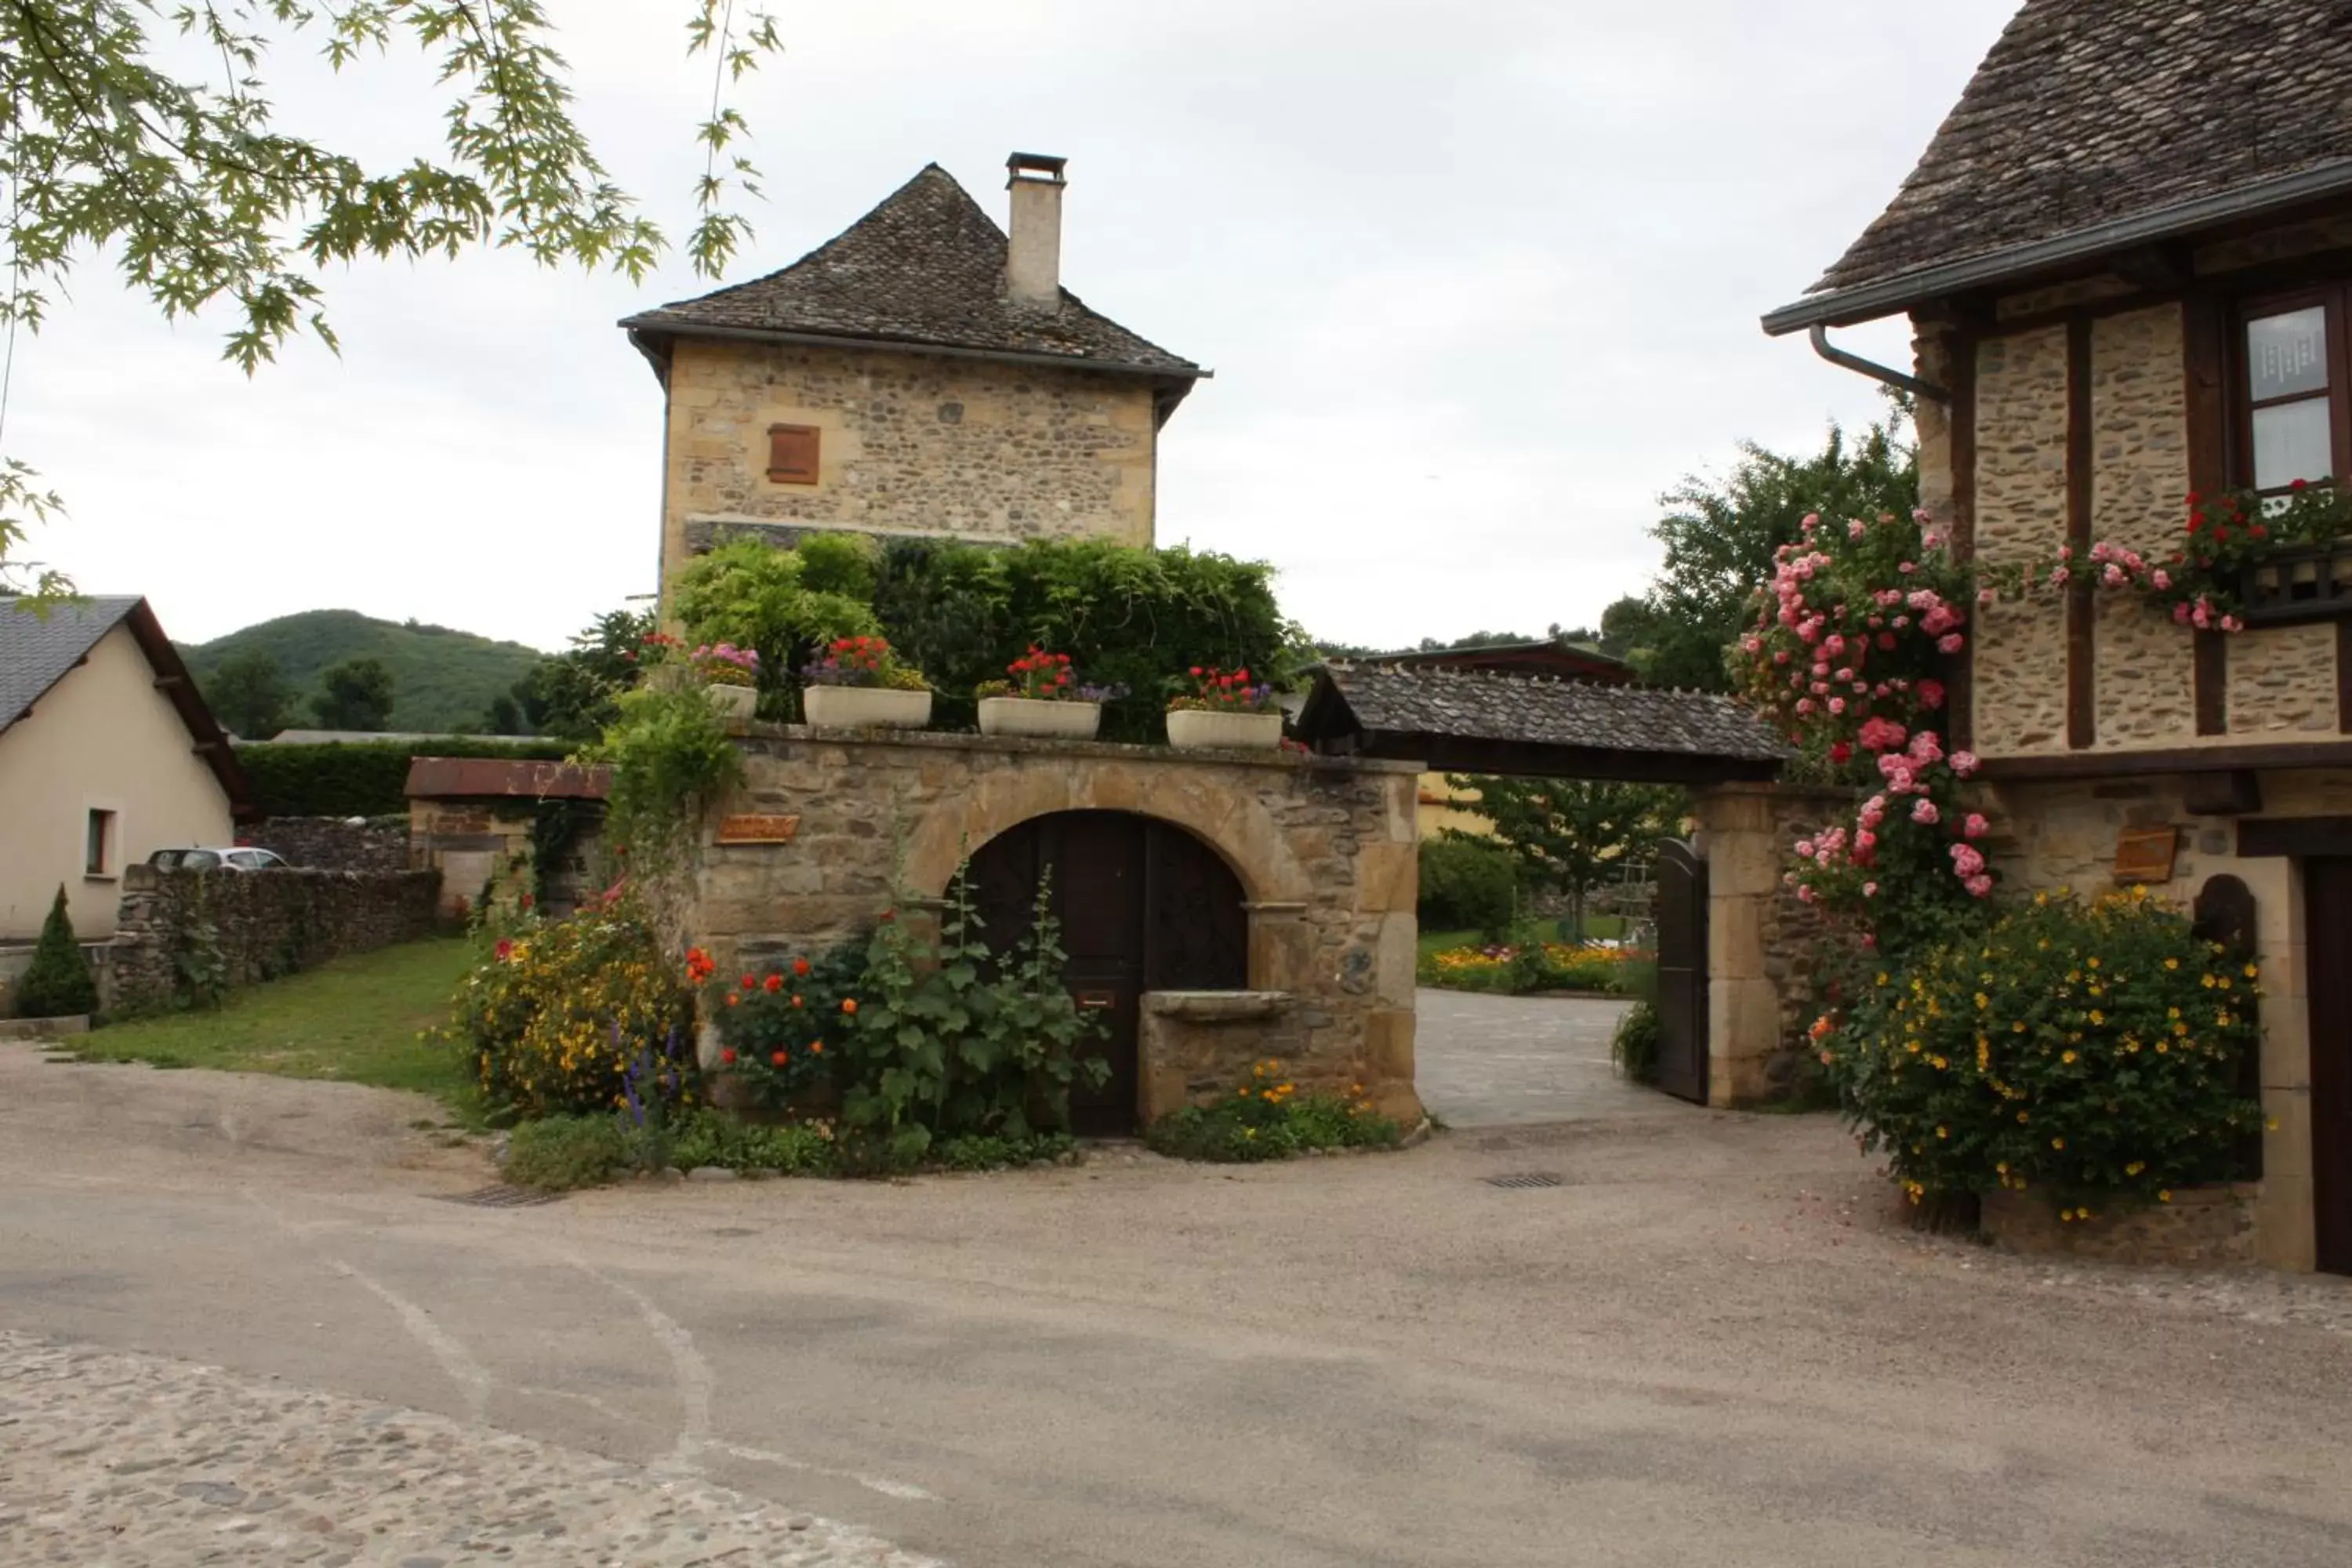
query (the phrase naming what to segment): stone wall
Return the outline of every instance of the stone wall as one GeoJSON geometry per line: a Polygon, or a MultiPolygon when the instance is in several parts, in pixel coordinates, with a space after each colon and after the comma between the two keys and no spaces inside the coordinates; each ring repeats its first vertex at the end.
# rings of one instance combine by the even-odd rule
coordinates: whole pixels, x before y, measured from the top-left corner
{"type": "Polygon", "coordinates": [[[2096,1213],[2090,1221],[2059,1221],[2054,1202],[2040,1194],[1998,1192],[1983,1194],[1980,1225],[1987,1238],[2011,1251],[2154,1267],[2208,1268],[2248,1265],[2256,1261],[2254,1203],[2260,1189],[2252,1185],[2222,1185],[2176,1191],[2170,1203],[2096,1213]]]}
{"type": "Polygon", "coordinates": [[[2229,637],[2227,647],[2228,733],[2231,738],[2255,736],[2272,740],[2338,737],[2338,715],[2336,628],[2331,623],[2246,630],[2229,637]]]}
{"type": "MultiPolygon", "coordinates": [[[[2180,833],[2172,878],[2150,889],[2177,907],[2189,908],[2209,879],[2224,874],[2241,879],[2255,898],[2263,1002],[2262,1094],[2265,1113],[2273,1124],[2263,1143],[2263,1176],[2254,1205],[2254,1250],[2261,1262],[2309,1269],[2315,1257],[2307,944],[2295,863],[2282,857],[2238,857],[2236,826],[2230,818],[2196,815],[2184,804],[2179,777],[2160,776],[2103,782],[2002,785],[1992,792],[1995,835],[1982,845],[2009,892],[2066,889],[2092,897],[2110,889],[2117,837],[2123,830],[2171,826],[2180,833]]],[[[2352,816],[2352,772],[2302,770],[2258,774],[2265,817],[2352,816]]]]}
{"type": "Polygon", "coordinates": [[[1136,545],[1152,542],[1157,423],[1152,384],[1136,376],[914,353],[686,339],[675,344],[670,373],[664,548],[666,574],[687,560],[690,522],[809,522],[882,532],[944,533],[995,540],[1099,535],[1136,545]],[[768,479],[769,427],[781,423],[820,430],[818,482],[783,485],[768,479]]]}
{"type": "MultiPolygon", "coordinates": [[[[1978,349],[1975,538],[1978,557],[1990,565],[2016,564],[2052,556],[2066,538],[2067,363],[2066,331],[2061,326],[1989,339],[1978,349]]],[[[2065,639],[2063,616],[2053,597],[1999,605],[1979,616],[1973,679],[1973,735],[1977,749],[1997,756],[2062,749],[2065,746],[2065,639]]]]}
{"type": "Polygon", "coordinates": [[[410,868],[408,818],[395,816],[376,817],[278,816],[261,819],[240,828],[239,841],[271,850],[295,866],[307,868],[364,871],[399,871],[410,868]]]}
{"type": "Polygon", "coordinates": [[[1796,842],[1835,822],[1850,820],[1857,801],[1853,793],[1771,784],[1737,784],[1711,787],[1695,794],[1698,848],[1707,863],[1709,900],[1709,1102],[1723,1106],[1752,1104],[1787,1098],[1801,1082],[1807,1028],[1817,1013],[1816,988],[1822,918],[1782,880],[1796,842]]]}
{"type": "MultiPolygon", "coordinates": [[[[411,799],[403,865],[439,875],[442,917],[461,920],[486,897],[503,907],[513,907],[539,883],[532,833],[541,804],[529,798],[411,799]]],[[[544,879],[545,913],[557,918],[570,913],[584,897],[597,864],[602,810],[590,806],[560,866],[551,868],[544,879]]]]}
{"type": "Polygon", "coordinates": [[[1184,1083],[1238,1082],[1277,1027],[1293,1078],[1305,1089],[1365,1085],[1381,1110],[1411,1127],[1422,1118],[1412,1082],[1416,918],[1415,771],[1410,764],[1349,761],[1285,753],[1181,752],[1155,747],[1043,742],[915,731],[855,737],[753,724],[740,733],[748,780],[722,812],[796,818],[790,843],[707,844],[675,915],[682,934],[711,950],[723,970],[773,963],[863,933],[895,902],[893,859],[915,895],[935,900],[968,854],[1020,823],[1057,812],[1103,809],[1148,816],[1182,827],[1217,851],[1241,882],[1248,922],[1248,988],[1283,995],[1286,1005],[1244,1027],[1228,1018],[1159,1014],[1164,1062],[1181,1062],[1184,1083]]]}
{"type": "Polygon", "coordinates": [[[208,949],[218,959],[229,987],[251,984],[314,966],[329,959],[427,936],[436,929],[436,872],[354,872],[296,869],[248,872],[160,871],[140,864],[124,868],[120,918],[107,968],[103,998],[110,1010],[169,1005],[182,994],[182,955],[208,949]]]}
{"type": "MultiPolygon", "coordinates": [[[[2168,305],[2097,319],[2092,323],[2093,537],[2160,557],[2172,550],[2185,517],[2184,499],[2189,490],[2185,326],[2179,305],[2168,305]]],[[[2100,593],[2095,622],[2095,744],[2107,748],[2192,743],[2196,733],[2193,637],[2134,591],[2100,593]]],[[[2045,615],[2063,616],[2053,595],[2041,602],[2045,615]]]]}

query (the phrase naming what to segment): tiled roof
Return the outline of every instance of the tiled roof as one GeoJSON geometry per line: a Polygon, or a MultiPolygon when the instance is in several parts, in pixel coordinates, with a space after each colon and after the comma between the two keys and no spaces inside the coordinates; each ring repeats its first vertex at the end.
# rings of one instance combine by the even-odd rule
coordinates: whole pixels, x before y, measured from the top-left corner
{"type": "Polygon", "coordinates": [[[2352,158],[2352,6],[2336,0],[2029,0],[1999,38],[1894,201],[1810,292],[1847,289],[1928,267],[2000,252],[2352,158]]]}
{"type": "Polygon", "coordinates": [[[17,599],[0,598],[0,731],[14,724],[142,602],[136,595],[86,599],[52,607],[46,616],[37,615],[17,599]]]}
{"type": "Polygon", "coordinates": [[[545,798],[604,799],[609,788],[610,768],[601,765],[584,768],[570,763],[510,759],[418,757],[412,760],[404,792],[409,798],[545,798]]]}
{"type": "Polygon", "coordinates": [[[983,353],[1055,357],[1189,378],[1203,374],[1199,366],[1162,349],[1092,310],[1065,288],[1057,309],[1047,310],[1014,304],[1005,290],[1008,237],[954,178],[934,163],[841,235],[779,272],[628,318],[621,324],[643,333],[691,335],[698,329],[859,339],[891,344],[930,345],[983,353]]]}
{"type": "Polygon", "coordinates": [[[1447,738],[1620,752],[1758,761],[1783,760],[1791,752],[1767,726],[1728,697],[1713,694],[1475,672],[1339,664],[1326,666],[1326,676],[1363,730],[1447,738]]]}

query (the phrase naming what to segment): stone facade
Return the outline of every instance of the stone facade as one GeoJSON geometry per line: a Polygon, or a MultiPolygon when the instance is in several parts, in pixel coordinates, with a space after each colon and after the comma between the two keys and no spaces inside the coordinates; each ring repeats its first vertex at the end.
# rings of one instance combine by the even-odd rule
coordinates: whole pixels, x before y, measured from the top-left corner
{"type": "MultiPolygon", "coordinates": [[[[2256,901],[2256,959],[2262,970],[2263,1037],[2261,1083],[2265,1113],[2276,1124],[2263,1138],[2263,1180],[2255,1186],[2253,1250],[2257,1259],[2278,1267],[2310,1268],[2315,1259],[2308,957],[2299,881],[2293,860],[2276,857],[2241,858],[2231,819],[2195,814],[2186,806],[2179,776],[2158,775],[2102,782],[2000,785],[1992,794],[1997,834],[1985,844],[1994,868],[2012,892],[2068,889],[2092,896],[2110,889],[2117,837],[2123,830],[2171,826],[2180,833],[2172,879],[2150,889],[2179,907],[2189,908],[2209,879],[2225,874],[2242,879],[2256,901]]],[[[2352,772],[2302,770],[2258,774],[2266,817],[2352,815],[2352,772]]]]}
{"type": "Polygon", "coordinates": [[[921,900],[937,899],[968,855],[1018,824],[1062,811],[1118,811],[1173,823],[1214,849],[1240,880],[1248,924],[1247,991],[1181,1003],[1150,993],[1143,1000],[1140,1113],[1235,1085],[1260,1057],[1281,1054],[1302,1089],[1365,1086],[1381,1111],[1412,1127],[1423,1115],[1412,1086],[1416,879],[1415,766],[1280,753],[1178,752],[1157,748],[911,731],[847,735],[753,724],[741,731],[747,781],[720,812],[795,817],[790,842],[721,846],[712,832],[675,915],[686,936],[712,951],[723,972],[806,952],[861,934],[899,900],[894,879],[921,900]]]}
{"type": "Polygon", "coordinates": [[[1983,1196],[1980,1223],[1983,1234],[1996,1245],[2018,1252],[2139,1265],[2200,1268],[2242,1266],[2256,1261],[2256,1228],[2252,1203],[2259,1189],[2243,1185],[2220,1185],[2176,1192],[2170,1204],[2117,1209],[2082,1222],[2060,1222],[2054,1203],[2039,1194],[1996,1191],[1983,1196]]]}
{"type": "Polygon", "coordinates": [[[243,826],[238,835],[240,841],[272,850],[293,866],[305,868],[383,872],[410,869],[409,820],[404,816],[364,818],[292,816],[262,818],[243,826]]]}
{"type": "MultiPolygon", "coordinates": [[[[1988,340],[1978,351],[1975,552],[1989,566],[2016,565],[2054,554],[2066,531],[2067,343],[2063,326],[1988,340]]],[[[1975,743],[1987,753],[2013,754],[2063,749],[2066,737],[2065,632],[2053,598],[1999,605],[1979,617],[1974,669],[1975,743]]]]}
{"type": "Polygon", "coordinates": [[[103,1003],[110,1009],[169,1005],[182,995],[182,955],[208,947],[220,962],[225,984],[233,989],[312,967],[329,959],[431,935],[436,925],[437,872],[359,872],[294,869],[251,872],[162,871],[142,865],[125,868],[121,911],[105,973],[103,1003]]]}
{"type": "Polygon", "coordinates": [[[893,350],[866,351],[742,341],[683,339],[675,345],[670,366],[663,557],[666,581],[692,553],[698,534],[730,524],[810,524],[884,534],[948,535],[988,541],[1095,536],[1139,545],[1152,543],[1158,415],[1154,385],[1136,376],[893,350]],[[768,479],[770,426],[811,426],[820,431],[816,483],[778,483],[768,479]]]}

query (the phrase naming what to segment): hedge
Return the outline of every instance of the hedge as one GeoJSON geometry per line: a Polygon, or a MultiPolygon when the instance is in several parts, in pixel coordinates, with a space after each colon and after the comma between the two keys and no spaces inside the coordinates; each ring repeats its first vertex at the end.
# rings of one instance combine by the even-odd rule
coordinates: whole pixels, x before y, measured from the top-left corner
{"type": "Polygon", "coordinates": [[[379,742],[241,745],[235,758],[251,784],[257,807],[265,816],[373,816],[406,814],[405,783],[412,759],[418,756],[561,760],[571,749],[562,742],[508,742],[445,737],[379,742]]]}

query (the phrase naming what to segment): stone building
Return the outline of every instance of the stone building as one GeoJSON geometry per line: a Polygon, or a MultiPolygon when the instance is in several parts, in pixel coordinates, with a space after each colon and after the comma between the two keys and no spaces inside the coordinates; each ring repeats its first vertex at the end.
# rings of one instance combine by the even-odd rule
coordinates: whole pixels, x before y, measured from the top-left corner
{"type": "Polygon", "coordinates": [[[1010,237],[945,170],[932,163],[841,235],[779,272],[633,316],[622,322],[666,392],[662,581],[723,534],[750,531],[786,542],[814,529],[998,542],[1091,535],[1144,546],[1153,542],[1159,431],[1205,371],[1096,312],[1060,284],[1059,263],[1065,160],[1019,153],[1009,159],[1010,237]]]}
{"type": "MultiPolygon", "coordinates": [[[[2190,496],[2341,479],[2352,467],[2352,39],[2339,7],[2293,0],[2029,1],[1999,40],[1893,202],[1802,300],[1765,318],[1772,333],[1809,330],[1824,355],[1916,393],[1924,503],[1949,523],[1957,548],[1990,566],[2087,553],[2095,540],[2167,558],[2183,537],[2190,496]],[[1916,333],[1912,373],[1868,365],[1830,346],[1828,330],[1906,313],[1916,333]]],[[[2259,1089],[2276,1129],[2264,1141],[2252,1248],[2279,1265],[2352,1269],[2352,563],[2324,547],[2252,574],[2243,632],[2179,626],[2141,593],[2094,591],[2085,571],[2063,591],[2000,604],[1979,617],[1954,729],[1981,758],[2011,833],[1996,859],[2014,886],[2091,889],[2140,880],[2250,931],[2267,989],[2259,1089]]]]}
{"type": "Polygon", "coordinates": [[[610,773],[604,766],[502,758],[420,756],[412,760],[404,790],[411,809],[407,823],[407,863],[413,869],[437,873],[441,918],[460,921],[474,908],[488,901],[509,907],[531,891],[551,916],[568,915],[589,891],[610,773]]]}

